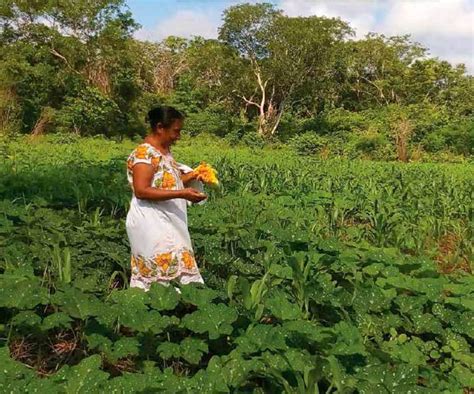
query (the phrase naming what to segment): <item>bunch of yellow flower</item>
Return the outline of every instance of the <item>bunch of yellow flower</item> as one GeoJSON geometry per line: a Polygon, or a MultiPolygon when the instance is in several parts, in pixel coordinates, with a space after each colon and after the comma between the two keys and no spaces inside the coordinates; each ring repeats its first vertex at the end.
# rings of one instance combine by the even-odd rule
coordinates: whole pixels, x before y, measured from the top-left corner
{"type": "Polygon", "coordinates": [[[212,167],[208,164],[204,162],[201,162],[199,166],[194,169],[195,172],[197,172],[203,182],[208,185],[212,186],[216,186],[220,183],[219,182],[217,178],[217,171],[212,167]]]}

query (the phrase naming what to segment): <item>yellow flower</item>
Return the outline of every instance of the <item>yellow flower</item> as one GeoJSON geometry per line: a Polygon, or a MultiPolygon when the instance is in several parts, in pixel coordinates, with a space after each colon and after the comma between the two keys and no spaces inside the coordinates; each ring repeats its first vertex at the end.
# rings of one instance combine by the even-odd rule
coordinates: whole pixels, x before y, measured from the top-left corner
{"type": "Polygon", "coordinates": [[[182,253],[182,257],[184,265],[186,269],[190,269],[194,268],[195,264],[195,260],[191,253],[189,251],[185,251],[182,253]]]}
{"type": "Polygon", "coordinates": [[[203,182],[209,185],[214,186],[218,185],[219,182],[217,178],[217,171],[212,167],[208,164],[204,162],[201,162],[201,164],[193,170],[195,171],[200,175],[203,182]]]}
{"type": "Polygon", "coordinates": [[[149,269],[146,265],[142,256],[134,257],[132,255],[132,269],[136,267],[137,267],[140,274],[141,275],[145,277],[149,277],[151,273],[151,269],[149,269]]]}
{"type": "Polygon", "coordinates": [[[171,263],[172,259],[172,254],[170,253],[166,253],[156,256],[154,260],[156,265],[160,267],[163,272],[166,272],[168,268],[171,263]]]}
{"type": "Polygon", "coordinates": [[[136,148],[135,155],[137,159],[147,159],[149,154],[148,153],[148,147],[144,145],[140,145],[140,146],[136,148]]]}
{"type": "Polygon", "coordinates": [[[159,156],[155,156],[151,159],[151,163],[155,168],[158,167],[159,164],[161,159],[159,156]]]}
{"type": "Polygon", "coordinates": [[[170,173],[166,171],[164,171],[161,186],[161,188],[166,189],[172,189],[176,184],[174,176],[170,173]]]}

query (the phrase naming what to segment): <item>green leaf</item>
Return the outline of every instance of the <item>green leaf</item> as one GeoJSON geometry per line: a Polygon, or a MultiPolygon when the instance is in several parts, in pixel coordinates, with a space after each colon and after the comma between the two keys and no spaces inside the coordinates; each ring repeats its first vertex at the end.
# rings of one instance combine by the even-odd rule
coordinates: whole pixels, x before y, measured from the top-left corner
{"type": "Polygon", "coordinates": [[[325,327],[319,325],[314,322],[302,320],[295,321],[289,321],[284,323],[282,327],[283,327],[284,331],[287,331],[304,336],[305,341],[308,341],[316,343],[325,343],[331,340],[336,337],[333,330],[329,328],[325,327]]]}
{"type": "Polygon", "coordinates": [[[359,354],[364,355],[367,353],[365,347],[363,343],[363,339],[358,329],[354,326],[344,321],[342,321],[334,326],[333,329],[337,339],[335,346],[331,349],[331,353],[338,355],[344,355],[359,354]]]}
{"type": "Polygon", "coordinates": [[[427,313],[422,314],[420,313],[416,313],[410,316],[413,323],[414,332],[418,334],[425,333],[431,333],[440,334],[443,332],[443,328],[441,322],[432,315],[427,313]]]}
{"type": "Polygon", "coordinates": [[[100,370],[101,364],[101,357],[98,355],[94,355],[84,359],[77,365],[68,369],[64,372],[60,374],[61,371],[57,373],[65,377],[66,383],[65,388],[68,393],[87,393],[99,391],[101,384],[107,381],[109,374],[100,370]]]}
{"type": "Polygon", "coordinates": [[[20,312],[12,318],[11,323],[16,326],[27,326],[31,327],[38,326],[41,324],[41,317],[32,311],[23,311],[21,312],[20,312]]]}
{"type": "Polygon", "coordinates": [[[10,352],[8,347],[0,347],[0,372],[0,392],[11,392],[4,389],[7,387],[14,387],[10,386],[11,382],[19,382],[24,379],[28,381],[34,378],[36,375],[34,371],[28,368],[23,364],[15,360],[10,357],[10,352]]]}
{"type": "Polygon", "coordinates": [[[24,309],[31,309],[40,304],[47,304],[49,300],[48,293],[46,289],[40,286],[40,282],[39,278],[20,277],[12,275],[2,274],[4,275],[0,275],[0,307],[24,309]]]}
{"type": "Polygon", "coordinates": [[[454,298],[456,297],[447,297],[445,300],[446,303],[458,306],[461,306],[467,310],[472,311],[474,311],[474,298],[465,296],[467,297],[454,298]]]}
{"type": "Polygon", "coordinates": [[[270,266],[269,273],[272,275],[279,278],[286,279],[292,279],[293,277],[293,272],[290,266],[285,265],[285,266],[277,264],[273,264],[270,266]]]}
{"type": "Polygon", "coordinates": [[[372,365],[364,367],[356,376],[359,380],[357,387],[358,391],[362,394],[385,393],[391,393],[395,394],[400,393],[406,393],[410,392],[415,393],[420,393],[419,389],[416,385],[418,374],[418,367],[404,364],[402,364],[392,367],[388,365],[372,365]]]}
{"type": "Polygon", "coordinates": [[[382,349],[389,353],[394,359],[407,363],[414,366],[422,366],[426,365],[426,356],[421,352],[413,341],[404,342],[400,341],[390,341],[382,344],[382,349]]]}
{"type": "Polygon", "coordinates": [[[265,300],[265,305],[276,318],[283,320],[296,320],[301,318],[301,312],[298,307],[294,302],[292,303],[288,300],[284,292],[278,290],[272,292],[271,296],[265,300]]]}
{"type": "Polygon", "coordinates": [[[208,345],[201,339],[187,337],[179,344],[168,342],[164,342],[158,346],[157,350],[161,357],[165,359],[174,358],[182,358],[191,364],[199,364],[200,361],[203,354],[208,352],[208,345]]]}
{"type": "Polygon", "coordinates": [[[179,358],[181,355],[180,348],[179,344],[171,342],[164,342],[157,347],[157,351],[159,354],[161,358],[166,359],[175,358],[179,358]]]}
{"type": "Polygon", "coordinates": [[[194,305],[199,306],[205,306],[209,304],[218,296],[217,292],[211,289],[201,287],[202,285],[191,283],[181,287],[181,297],[184,302],[194,305]]]}
{"type": "Polygon", "coordinates": [[[208,332],[210,339],[217,339],[220,335],[231,334],[233,330],[232,323],[236,320],[238,315],[236,310],[223,304],[209,304],[194,312],[185,316],[182,320],[182,326],[196,333],[203,333],[208,332]]]}
{"type": "Polygon", "coordinates": [[[102,335],[95,333],[87,335],[86,336],[86,337],[88,344],[89,349],[96,349],[105,354],[110,355],[112,350],[112,341],[108,338],[102,335]]]}
{"type": "Polygon", "coordinates": [[[130,356],[137,356],[139,353],[140,343],[136,338],[128,337],[121,338],[113,344],[113,349],[112,353],[113,357],[117,359],[124,358],[130,356]]]}
{"type": "Polygon", "coordinates": [[[67,286],[65,286],[62,291],[57,291],[52,297],[52,302],[60,307],[61,310],[72,317],[80,319],[85,319],[92,316],[97,316],[100,312],[103,305],[101,301],[96,297],[92,295],[86,294],[75,288],[67,286]]]}
{"type": "Polygon", "coordinates": [[[471,363],[471,368],[467,368],[457,363],[451,372],[464,387],[474,387],[474,375],[471,363]]]}
{"type": "Polygon", "coordinates": [[[267,350],[275,351],[288,349],[288,345],[286,344],[285,337],[286,331],[281,327],[274,327],[269,325],[257,324],[257,325],[249,327],[245,333],[235,339],[235,342],[238,346],[234,352],[245,355],[257,353],[267,350]]]}
{"type": "Polygon", "coordinates": [[[217,360],[213,358],[210,362],[206,370],[201,370],[196,373],[192,378],[187,385],[188,389],[192,392],[205,393],[213,394],[214,393],[229,393],[230,391],[222,372],[223,372],[217,360]]]}
{"type": "Polygon", "coordinates": [[[43,319],[42,328],[45,330],[49,330],[53,328],[59,328],[57,327],[65,328],[69,328],[71,324],[72,320],[66,313],[62,312],[57,312],[50,315],[49,315],[43,319]]]}
{"type": "Polygon", "coordinates": [[[465,312],[457,316],[455,320],[454,318],[450,323],[453,330],[461,334],[464,334],[474,340],[474,312],[465,312]]]}
{"type": "Polygon", "coordinates": [[[150,305],[155,309],[160,311],[165,310],[173,310],[179,302],[180,296],[173,286],[164,286],[160,284],[156,283],[152,283],[148,292],[148,295],[150,299],[150,305]]]}
{"type": "Polygon", "coordinates": [[[183,358],[191,364],[198,364],[201,359],[203,354],[209,352],[208,346],[206,342],[200,339],[188,337],[183,340],[180,345],[180,350],[182,358],[183,358]]]}

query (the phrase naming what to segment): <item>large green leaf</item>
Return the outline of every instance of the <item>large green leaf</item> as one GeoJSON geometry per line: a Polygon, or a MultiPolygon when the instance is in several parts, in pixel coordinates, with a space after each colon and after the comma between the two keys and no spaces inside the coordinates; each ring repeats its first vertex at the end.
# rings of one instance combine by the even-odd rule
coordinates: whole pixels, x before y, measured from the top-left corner
{"type": "Polygon", "coordinates": [[[257,325],[249,327],[244,334],[236,338],[235,342],[238,346],[234,352],[247,355],[261,352],[267,350],[275,351],[288,349],[285,339],[286,331],[281,327],[274,327],[269,325],[257,324],[257,325]]]}
{"type": "Polygon", "coordinates": [[[179,302],[180,296],[173,286],[164,286],[157,283],[153,283],[150,287],[148,294],[150,301],[150,305],[155,309],[160,311],[165,310],[173,310],[179,302]]]}
{"type": "Polygon", "coordinates": [[[226,334],[231,334],[233,330],[232,323],[236,320],[238,315],[236,310],[223,304],[210,304],[204,306],[191,314],[186,315],[182,320],[182,326],[196,333],[208,333],[210,339],[216,339],[220,336],[226,334]]]}
{"type": "Polygon", "coordinates": [[[47,290],[40,286],[40,279],[36,278],[8,275],[0,275],[0,307],[24,309],[30,309],[39,304],[47,304],[49,299],[47,290]]]}
{"type": "Polygon", "coordinates": [[[265,305],[276,318],[283,320],[296,320],[301,317],[301,312],[298,307],[294,302],[290,302],[283,291],[273,291],[271,295],[265,301],[265,305]]]}
{"type": "Polygon", "coordinates": [[[334,346],[331,350],[331,353],[337,355],[346,355],[359,354],[364,355],[367,353],[365,347],[363,343],[363,339],[358,329],[354,326],[344,321],[342,321],[334,326],[333,329],[337,340],[334,346]]]}
{"type": "Polygon", "coordinates": [[[169,342],[164,342],[158,346],[157,351],[160,355],[160,357],[167,359],[172,358],[182,358],[191,364],[198,364],[200,361],[203,354],[208,352],[208,346],[204,340],[189,337],[182,340],[180,344],[169,342]]]}
{"type": "Polygon", "coordinates": [[[92,295],[84,293],[78,289],[66,285],[62,290],[58,290],[52,297],[52,302],[60,307],[61,311],[75,318],[81,319],[85,319],[92,316],[96,316],[100,314],[104,304],[96,297],[92,295]]]}
{"type": "Polygon", "coordinates": [[[205,306],[211,303],[218,296],[217,292],[209,288],[203,288],[202,285],[191,283],[181,287],[181,297],[184,302],[201,307],[205,306]]]}
{"type": "Polygon", "coordinates": [[[63,379],[65,383],[65,390],[69,393],[83,393],[98,392],[102,384],[107,380],[109,375],[101,370],[101,359],[99,355],[94,355],[84,359],[77,365],[73,367],[63,367],[63,369],[58,372],[59,377],[63,379]]]}
{"type": "Polygon", "coordinates": [[[362,394],[385,393],[399,394],[400,393],[421,393],[425,392],[422,387],[417,387],[418,369],[416,366],[402,364],[397,366],[381,365],[373,365],[365,367],[356,375],[359,380],[357,387],[358,391],[362,394]]]}

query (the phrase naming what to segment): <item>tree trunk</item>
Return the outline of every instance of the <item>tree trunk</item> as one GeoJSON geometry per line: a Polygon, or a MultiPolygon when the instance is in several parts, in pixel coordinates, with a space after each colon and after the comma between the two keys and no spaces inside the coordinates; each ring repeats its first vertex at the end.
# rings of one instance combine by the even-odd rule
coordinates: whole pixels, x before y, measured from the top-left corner
{"type": "Polygon", "coordinates": [[[411,135],[413,131],[413,127],[411,123],[408,119],[401,119],[395,123],[393,127],[393,132],[395,139],[398,160],[404,162],[408,162],[409,157],[408,156],[408,143],[410,139],[411,135]]]}

